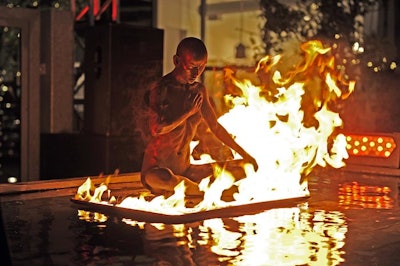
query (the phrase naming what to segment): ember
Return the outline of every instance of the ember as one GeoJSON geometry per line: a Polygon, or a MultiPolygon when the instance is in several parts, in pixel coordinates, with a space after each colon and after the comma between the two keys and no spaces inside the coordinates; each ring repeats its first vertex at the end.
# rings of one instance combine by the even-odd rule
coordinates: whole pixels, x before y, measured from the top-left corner
{"type": "MultiPolygon", "coordinates": [[[[254,203],[280,200],[290,198],[300,198],[309,196],[307,181],[307,177],[316,165],[324,167],[328,165],[337,168],[344,166],[343,159],[348,158],[345,135],[336,133],[343,123],[338,113],[332,110],[333,102],[346,98],[354,90],[355,82],[346,80],[343,71],[335,65],[335,59],[331,52],[331,48],[326,48],[319,40],[305,42],[301,47],[303,58],[293,69],[281,62],[285,55],[272,57],[267,56],[260,61],[255,70],[260,85],[255,85],[249,80],[238,80],[231,76],[234,83],[243,92],[238,96],[226,95],[225,99],[232,108],[219,118],[219,122],[234,136],[237,142],[256,158],[260,166],[256,173],[251,167],[245,168],[246,178],[236,182],[229,172],[222,169],[215,169],[217,178],[211,183],[209,178],[204,179],[198,187],[204,192],[204,199],[196,205],[188,207],[183,182],[175,187],[175,194],[167,198],[160,196],[150,200],[144,197],[127,197],[122,202],[118,202],[115,206],[172,215],[183,214],[254,203]],[[221,196],[224,191],[235,185],[237,189],[232,201],[224,201],[221,196]]],[[[106,183],[94,190],[89,179],[78,191],[75,199],[89,202],[115,203],[115,198],[104,201],[101,195],[108,190],[106,183]]],[[[235,159],[240,159],[236,153],[235,159]]]]}

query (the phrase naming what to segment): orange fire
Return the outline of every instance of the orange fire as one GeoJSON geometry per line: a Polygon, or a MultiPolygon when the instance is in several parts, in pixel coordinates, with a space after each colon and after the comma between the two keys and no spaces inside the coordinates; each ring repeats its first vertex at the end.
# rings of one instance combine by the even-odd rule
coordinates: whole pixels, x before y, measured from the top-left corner
{"type": "MultiPolygon", "coordinates": [[[[215,169],[218,176],[213,183],[207,178],[202,181],[199,186],[204,193],[204,200],[197,205],[189,208],[185,206],[185,187],[180,183],[175,189],[175,194],[168,198],[160,196],[148,201],[143,197],[128,197],[116,206],[170,214],[194,212],[223,206],[302,196],[308,196],[307,177],[316,165],[324,167],[328,165],[337,168],[344,166],[343,159],[348,158],[345,135],[337,133],[342,125],[342,121],[338,113],[332,110],[333,102],[347,98],[354,89],[356,82],[346,80],[342,69],[335,65],[335,59],[330,48],[325,48],[319,40],[313,40],[301,45],[303,60],[297,65],[288,67],[282,63],[285,55],[267,56],[260,60],[255,69],[258,81],[240,80],[231,75],[233,84],[241,90],[241,95],[225,95],[226,104],[231,106],[230,110],[219,118],[219,122],[234,136],[236,141],[257,159],[260,167],[256,173],[251,166],[246,169],[246,178],[236,182],[230,174],[223,169],[215,169]],[[222,191],[236,185],[238,189],[233,201],[226,202],[221,199],[222,191]]],[[[80,199],[100,202],[102,193],[108,190],[104,185],[95,190],[79,189],[76,197],[80,199]]],[[[90,188],[91,184],[84,185],[90,188]]],[[[236,153],[235,158],[240,158],[236,153]]]]}
{"type": "Polygon", "coordinates": [[[256,68],[260,85],[256,86],[248,80],[240,81],[233,78],[234,84],[242,90],[242,97],[225,96],[232,109],[218,120],[224,127],[235,136],[237,142],[255,156],[260,165],[260,169],[239,183],[239,193],[235,199],[243,201],[270,199],[276,197],[289,197],[295,195],[307,193],[306,177],[316,165],[324,166],[328,164],[336,168],[344,166],[343,159],[348,157],[346,149],[346,140],[344,135],[335,133],[342,125],[342,121],[338,113],[331,110],[331,106],[334,101],[345,99],[354,89],[355,81],[345,81],[343,73],[337,70],[333,55],[329,55],[331,48],[324,48],[320,41],[310,41],[300,46],[304,54],[304,60],[292,70],[288,70],[285,75],[278,70],[287,67],[279,64],[284,56],[264,57],[258,64],[256,68]]]}

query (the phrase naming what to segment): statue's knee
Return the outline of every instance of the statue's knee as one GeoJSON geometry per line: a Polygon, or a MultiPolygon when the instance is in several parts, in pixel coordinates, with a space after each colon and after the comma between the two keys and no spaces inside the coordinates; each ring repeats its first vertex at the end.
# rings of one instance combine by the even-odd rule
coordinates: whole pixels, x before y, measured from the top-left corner
{"type": "Polygon", "coordinates": [[[174,176],[174,175],[170,169],[166,168],[153,168],[146,173],[146,180],[158,180],[167,181],[171,180],[174,176]]]}

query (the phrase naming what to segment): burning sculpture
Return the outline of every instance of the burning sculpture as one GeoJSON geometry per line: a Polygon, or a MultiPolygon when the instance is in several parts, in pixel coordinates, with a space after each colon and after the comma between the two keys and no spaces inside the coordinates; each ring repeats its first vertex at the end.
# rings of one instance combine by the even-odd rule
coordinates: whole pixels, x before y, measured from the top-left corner
{"type": "MultiPolygon", "coordinates": [[[[307,177],[316,165],[324,167],[328,165],[337,168],[344,166],[343,159],[347,159],[346,138],[340,131],[342,121],[338,113],[334,111],[334,102],[347,98],[355,88],[355,82],[346,78],[345,70],[335,65],[335,58],[330,47],[324,47],[321,41],[315,40],[301,44],[302,61],[290,66],[282,63],[285,55],[267,56],[260,60],[255,69],[258,80],[258,86],[247,80],[238,80],[231,76],[233,83],[242,91],[238,96],[226,95],[225,99],[231,109],[219,118],[219,122],[232,134],[237,142],[256,158],[259,163],[259,169],[255,173],[252,167],[245,168],[246,178],[235,182],[231,174],[222,167],[214,169],[216,178],[212,183],[210,178],[204,178],[198,186],[204,193],[204,198],[194,206],[188,206],[185,196],[185,188],[183,183],[176,186],[173,195],[167,198],[160,196],[148,200],[144,197],[127,197],[119,203],[111,197],[104,201],[103,193],[108,190],[107,181],[96,188],[89,179],[80,187],[73,200],[78,203],[96,203],[101,203],[101,209],[111,212],[116,209],[124,215],[145,220],[150,216],[142,216],[145,212],[153,214],[149,221],[176,222],[184,216],[189,222],[194,214],[202,212],[202,219],[212,217],[216,211],[223,215],[227,211],[231,216],[247,210],[249,205],[263,209],[289,206],[309,196],[307,181],[307,177]],[[223,192],[232,187],[236,187],[237,191],[233,196],[233,200],[225,201],[222,196],[223,192]],[[171,220],[165,219],[166,215],[180,218],[171,220]]],[[[203,156],[199,163],[209,162],[209,156],[203,156]]],[[[240,159],[240,155],[234,154],[236,159],[240,159]]]]}

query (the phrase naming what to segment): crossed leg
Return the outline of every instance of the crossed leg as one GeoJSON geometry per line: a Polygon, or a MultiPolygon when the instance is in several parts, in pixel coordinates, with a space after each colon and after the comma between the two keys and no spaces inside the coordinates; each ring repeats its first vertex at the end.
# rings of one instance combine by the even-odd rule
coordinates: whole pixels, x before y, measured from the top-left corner
{"type": "Polygon", "coordinates": [[[160,195],[169,196],[174,193],[174,189],[179,183],[183,181],[186,187],[186,195],[193,196],[203,196],[204,192],[200,191],[198,185],[203,178],[210,177],[216,178],[213,175],[216,164],[221,167],[232,173],[236,180],[246,177],[241,160],[235,160],[233,161],[229,161],[222,163],[215,163],[196,165],[192,165],[187,169],[183,175],[178,175],[172,172],[169,168],[161,167],[155,167],[142,174],[142,183],[155,195],[160,195]]]}

